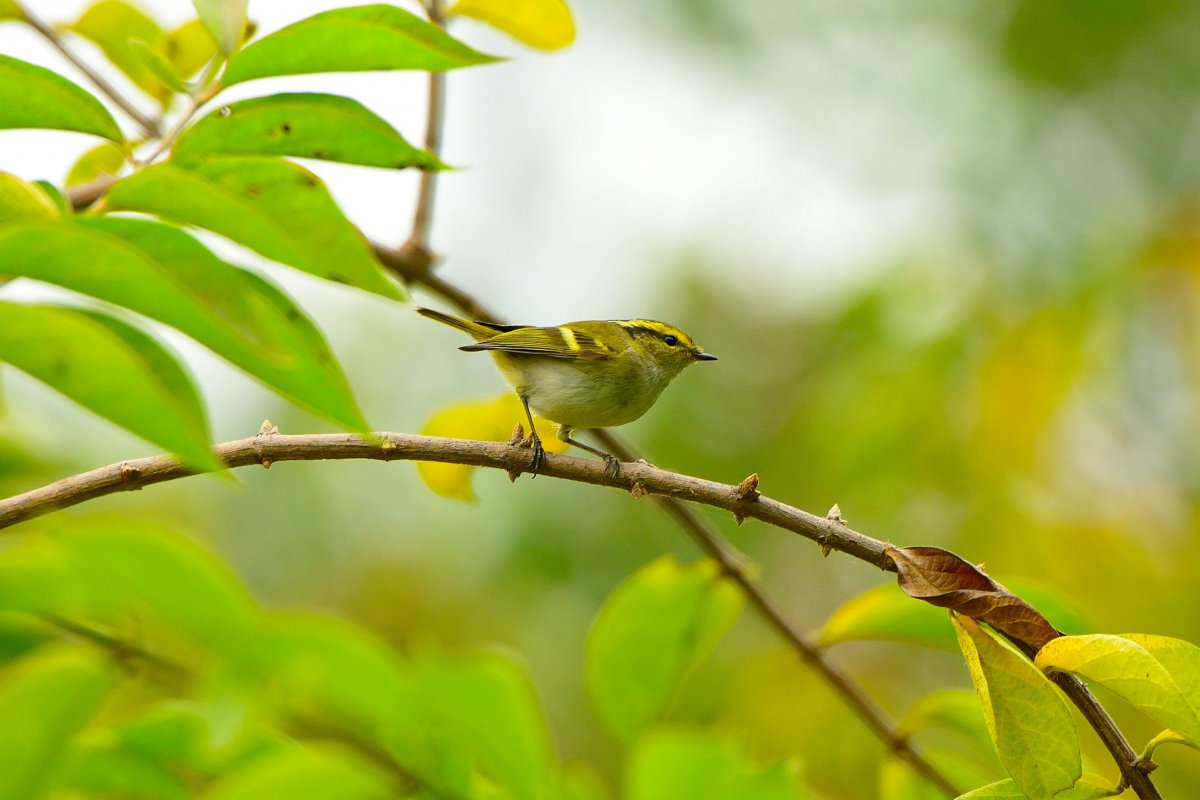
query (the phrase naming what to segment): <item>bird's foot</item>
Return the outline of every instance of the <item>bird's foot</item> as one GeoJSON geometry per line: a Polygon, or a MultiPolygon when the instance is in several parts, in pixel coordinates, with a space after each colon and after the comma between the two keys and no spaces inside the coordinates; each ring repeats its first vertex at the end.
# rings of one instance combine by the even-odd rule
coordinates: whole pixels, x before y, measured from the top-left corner
{"type": "Polygon", "coordinates": [[[539,472],[544,464],[545,460],[545,451],[539,436],[532,431],[527,440],[529,446],[532,450],[531,472],[535,474],[539,472]]]}

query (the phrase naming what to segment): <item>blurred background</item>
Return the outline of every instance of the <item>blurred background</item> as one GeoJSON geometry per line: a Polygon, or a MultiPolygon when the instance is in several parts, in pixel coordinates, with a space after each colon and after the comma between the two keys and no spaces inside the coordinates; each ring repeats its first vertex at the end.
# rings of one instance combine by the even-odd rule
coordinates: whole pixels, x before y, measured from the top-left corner
{"type": "MultiPolygon", "coordinates": [[[[1101,632],[1148,632],[1200,641],[1198,500],[1200,451],[1200,5],[1109,0],[836,0],[576,0],[577,43],[557,55],[535,54],[468,20],[455,25],[456,36],[513,61],[450,75],[444,159],[462,169],[442,175],[432,243],[446,258],[440,273],[513,321],[543,324],[590,318],[658,317],[680,325],[722,360],[684,374],[646,417],[621,431],[653,464],[730,483],[758,471],[766,494],[819,514],[836,501],[854,528],[894,543],[947,546],[1004,581],[1047,586],[1101,632]]],[[[90,504],[173,521],[212,544],[269,605],[321,608],[362,622],[399,647],[501,648],[529,665],[563,757],[593,762],[611,787],[619,785],[622,751],[591,711],[582,683],[583,640],[599,604],[626,575],[664,551],[695,559],[690,543],[652,503],[565,482],[477,474],[472,505],[432,495],[410,464],[328,463],[239,472],[237,483],[200,477],[90,504]]],[[[883,746],[749,613],[681,693],[670,717],[735,731],[763,758],[793,756],[828,798],[873,797],[883,746]]],[[[302,276],[212,239],[229,260],[262,269],[300,300],[328,334],[374,427],[413,432],[447,403],[496,395],[504,386],[488,359],[457,352],[458,338],[400,305],[302,276]]],[[[4,370],[0,489],[13,493],[78,470],[149,453],[149,448],[12,370],[4,370]]],[[[814,631],[844,601],[891,578],[780,531],[702,511],[760,566],[763,584],[794,621],[814,631]]],[[[289,434],[329,429],[186,340],[167,334],[197,375],[218,441],[252,435],[267,417],[289,434]]],[[[960,655],[891,644],[848,644],[832,653],[895,716],[930,689],[970,685],[960,655]]],[[[376,240],[397,244],[408,235],[417,176],[313,162],[351,218],[376,240]]],[[[420,142],[425,76],[374,74],[275,80],[232,91],[230,99],[291,86],[353,95],[420,142]]],[[[0,132],[0,170],[59,182],[91,141],[71,133],[0,132]]],[[[1200,785],[1200,758],[1188,750],[1160,749],[1158,783],[1168,797],[1200,785]]],[[[46,44],[13,24],[0,26],[0,51],[62,70],[83,82],[46,44]]],[[[265,32],[341,2],[251,2],[251,15],[265,32]]],[[[143,6],[169,25],[192,15],[183,0],[145,0],[143,6]]],[[[56,22],[75,19],[83,2],[38,0],[35,11],[56,22]]],[[[1153,732],[1143,718],[1118,712],[1136,747],[1153,732]]],[[[48,296],[46,288],[14,284],[5,297],[48,296]]],[[[1096,769],[1115,774],[1087,731],[1096,769]]]]}

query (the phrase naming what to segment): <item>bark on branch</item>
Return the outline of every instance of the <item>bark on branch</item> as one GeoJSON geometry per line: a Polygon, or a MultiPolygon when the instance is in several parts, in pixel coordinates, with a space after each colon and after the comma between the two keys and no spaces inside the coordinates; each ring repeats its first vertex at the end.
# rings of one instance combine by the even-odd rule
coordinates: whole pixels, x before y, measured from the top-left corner
{"type": "MultiPolygon", "coordinates": [[[[744,518],[753,518],[802,535],[820,544],[885,569],[895,570],[884,551],[889,545],[856,532],[834,520],[818,517],[762,495],[739,491],[739,487],[663,470],[641,462],[623,464],[617,477],[608,474],[602,461],[548,453],[540,475],[633,491],[635,486],[645,493],[665,496],[720,508],[744,518]]],[[[497,469],[509,472],[528,472],[532,455],[530,449],[510,444],[393,433],[365,435],[344,434],[262,435],[216,445],[213,453],[230,468],[293,461],[343,460],[352,459],[434,461],[497,469]]],[[[172,456],[160,455],[121,462],[69,477],[35,490],[0,501],[0,529],[108,494],[141,489],[150,485],[198,474],[197,470],[172,456]]]]}

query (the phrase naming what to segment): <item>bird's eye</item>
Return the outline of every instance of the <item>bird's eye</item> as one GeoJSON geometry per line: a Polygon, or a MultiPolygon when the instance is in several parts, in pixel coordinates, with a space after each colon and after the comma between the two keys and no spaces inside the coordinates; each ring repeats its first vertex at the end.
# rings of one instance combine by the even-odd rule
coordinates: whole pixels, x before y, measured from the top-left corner
{"type": "Polygon", "coordinates": [[[676,346],[678,344],[678,340],[676,336],[668,334],[663,337],[663,341],[667,346],[672,347],[676,346]]]}

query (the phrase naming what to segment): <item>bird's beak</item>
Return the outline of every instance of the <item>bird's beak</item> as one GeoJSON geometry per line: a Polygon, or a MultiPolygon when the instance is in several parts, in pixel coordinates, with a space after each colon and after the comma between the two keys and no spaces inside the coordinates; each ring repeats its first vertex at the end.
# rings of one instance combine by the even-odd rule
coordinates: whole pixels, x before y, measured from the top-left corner
{"type": "Polygon", "coordinates": [[[717,356],[709,353],[697,352],[693,354],[696,361],[714,361],[718,360],[717,356]]]}

